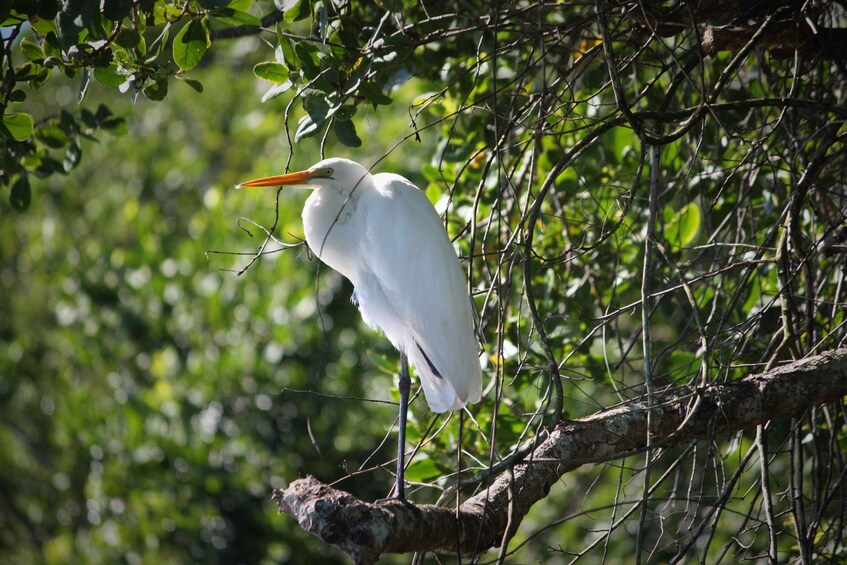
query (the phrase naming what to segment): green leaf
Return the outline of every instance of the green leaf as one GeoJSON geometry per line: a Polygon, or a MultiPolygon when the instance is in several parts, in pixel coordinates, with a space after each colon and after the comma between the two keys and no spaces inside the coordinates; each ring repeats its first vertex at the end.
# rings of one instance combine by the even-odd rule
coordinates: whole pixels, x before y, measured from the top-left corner
{"type": "Polygon", "coordinates": [[[155,38],[148,48],[148,55],[152,58],[157,58],[162,54],[167,46],[171,27],[169,22],[162,30],[160,34],[155,38]]]}
{"type": "Polygon", "coordinates": [[[139,45],[142,36],[136,31],[130,28],[122,28],[114,40],[116,44],[127,49],[132,49],[139,45]]]}
{"type": "Polygon", "coordinates": [[[20,46],[23,54],[29,61],[40,62],[46,57],[43,49],[40,45],[25,38],[21,42],[20,46]]]}
{"type": "Polygon", "coordinates": [[[109,87],[118,87],[126,81],[126,76],[119,74],[117,65],[113,63],[107,67],[99,68],[94,68],[93,75],[96,80],[103,85],[109,87]]]}
{"type": "Polygon", "coordinates": [[[320,91],[312,89],[308,89],[303,94],[303,106],[309,115],[317,121],[321,122],[326,119],[330,109],[330,105],[323,93],[320,91]]]}
{"type": "Polygon", "coordinates": [[[26,210],[30,206],[31,200],[31,189],[28,180],[26,176],[19,176],[11,188],[9,199],[11,205],[15,210],[22,211],[26,210]]]}
{"type": "Polygon", "coordinates": [[[26,63],[15,67],[14,71],[15,75],[15,80],[20,81],[30,80],[36,76],[41,68],[40,66],[32,63],[26,63]]]}
{"type": "Polygon", "coordinates": [[[289,70],[284,64],[276,62],[263,62],[256,64],[253,68],[253,72],[257,77],[271,82],[275,84],[283,84],[288,80],[289,74],[289,70]]]}
{"type": "Polygon", "coordinates": [[[361,36],[359,23],[352,18],[345,18],[340,19],[341,27],[337,27],[335,31],[338,38],[347,49],[354,50],[359,48],[361,36]]]}
{"type": "Polygon", "coordinates": [[[436,478],[441,476],[443,472],[431,458],[426,458],[424,459],[417,459],[406,469],[405,478],[410,481],[416,482],[420,482],[436,478]]]}
{"type": "Polygon", "coordinates": [[[74,117],[70,113],[65,110],[60,110],[60,127],[66,132],[70,135],[73,132],[77,132],[79,129],[78,125],[74,117]]]}
{"type": "Polygon", "coordinates": [[[154,25],[160,25],[169,22],[176,22],[181,18],[182,10],[175,6],[161,2],[156,2],[153,7],[153,11],[154,25]]]}
{"type": "Polygon", "coordinates": [[[291,40],[282,35],[283,31],[281,26],[279,23],[276,29],[277,33],[278,45],[275,51],[275,56],[278,62],[284,63],[292,70],[299,70],[300,65],[296,56],[294,50],[291,40]]]}
{"type": "Polygon", "coordinates": [[[79,34],[85,27],[79,24],[79,19],[63,11],[58,14],[55,21],[59,45],[63,50],[67,50],[78,43],[79,34]]]}
{"type": "Polygon", "coordinates": [[[325,45],[326,44],[328,23],[326,6],[322,0],[318,0],[315,4],[314,11],[316,16],[315,18],[319,23],[320,35],[321,43],[325,45]]]}
{"type": "Polygon", "coordinates": [[[63,163],[64,172],[69,172],[79,164],[82,154],[81,146],[76,141],[72,141],[65,153],[65,157],[63,163]]]}
{"type": "Polygon", "coordinates": [[[203,86],[201,82],[184,76],[177,76],[177,79],[184,83],[190,87],[194,90],[199,93],[203,93],[203,86]]]}
{"type": "Polygon", "coordinates": [[[63,172],[62,164],[57,160],[48,155],[46,155],[41,157],[37,167],[34,171],[35,175],[40,178],[46,178],[55,173],[59,173],[63,172]]]}
{"type": "Polygon", "coordinates": [[[150,100],[159,101],[163,100],[167,96],[168,86],[167,77],[164,77],[146,86],[143,90],[144,95],[150,100]]]}
{"type": "Polygon", "coordinates": [[[302,42],[295,44],[294,48],[295,56],[305,76],[310,80],[317,76],[320,71],[320,65],[317,53],[317,49],[314,45],[302,42]]]}
{"type": "Polygon", "coordinates": [[[339,120],[335,120],[334,125],[334,129],[336,136],[341,143],[349,147],[359,147],[362,145],[362,141],[357,135],[354,123],[348,120],[344,121],[339,120]]]}
{"type": "Polygon", "coordinates": [[[55,0],[51,1],[47,0],[43,0],[36,3],[35,14],[39,18],[49,20],[55,18],[61,6],[59,1],[55,0]]]}
{"type": "Polygon", "coordinates": [[[283,12],[283,20],[287,23],[293,23],[309,16],[309,2],[304,2],[301,0],[274,0],[274,3],[279,10],[283,12]]]}
{"type": "Polygon", "coordinates": [[[9,102],[23,102],[27,97],[26,93],[22,90],[18,89],[13,91],[9,96],[9,102]]]}
{"type": "Polygon", "coordinates": [[[174,60],[182,70],[189,70],[195,67],[202,59],[211,43],[209,33],[208,21],[205,18],[201,19],[194,19],[181,29],[174,39],[173,44],[173,54],[174,60]]]}
{"type": "Polygon", "coordinates": [[[282,84],[278,84],[274,85],[266,91],[261,100],[263,103],[273,99],[287,91],[293,86],[293,82],[287,81],[282,84]]]}
{"type": "Polygon", "coordinates": [[[6,130],[15,141],[23,141],[29,138],[33,134],[34,120],[30,115],[25,113],[11,113],[3,115],[3,124],[6,130]]]}
{"type": "Polygon", "coordinates": [[[90,24],[97,16],[99,12],[99,6],[100,2],[92,2],[89,0],[63,0],[61,3],[57,2],[37,2],[40,4],[61,4],[61,13],[75,19],[78,25],[84,28],[90,24]]]}
{"type": "Polygon", "coordinates": [[[664,232],[666,239],[670,245],[677,247],[685,247],[691,244],[694,240],[699,232],[702,221],[702,213],[698,205],[692,202],[682,207],[681,209],[666,220],[664,232]]]}
{"type": "MultiPolygon", "coordinates": [[[[43,85],[49,78],[51,73],[50,73],[49,69],[45,68],[38,67],[37,72],[32,74],[28,79],[30,88],[36,89],[43,85]]],[[[66,67],[62,69],[69,78],[74,77],[72,72],[69,76],[67,71],[70,70],[66,67]]]]}
{"type": "Polygon", "coordinates": [[[103,104],[99,104],[96,111],[95,117],[98,121],[102,121],[112,116],[113,116],[113,112],[109,108],[103,104]]]}
{"type": "Polygon", "coordinates": [[[375,107],[379,105],[391,105],[392,99],[383,92],[381,88],[374,83],[369,81],[367,82],[362,82],[359,87],[359,94],[363,96],[375,107]]]}
{"type": "Polygon", "coordinates": [[[207,10],[215,10],[225,8],[231,4],[231,0],[197,0],[201,7],[207,10]]]}
{"type": "Polygon", "coordinates": [[[114,59],[114,52],[110,49],[106,49],[99,52],[92,58],[91,63],[92,68],[102,68],[106,67],[112,63],[114,59]]]}
{"type": "Polygon", "coordinates": [[[262,23],[260,19],[246,12],[235,10],[231,8],[223,8],[212,13],[212,16],[225,23],[238,26],[250,26],[261,27],[262,23]]]}
{"type": "Polygon", "coordinates": [[[50,148],[57,149],[63,148],[68,145],[69,139],[67,133],[57,125],[55,121],[52,121],[44,125],[39,126],[35,131],[35,138],[42,143],[50,148]]]}
{"type": "Polygon", "coordinates": [[[122,20],[130,14],[132,7],[132,0],[103,0],[102,5],[102,14],[108,19],[116,22],[122,20]]]}
{"type": "Polygon", "coordinates": [[[114,117],[105,120],[100,123],[100,127],[109,133],[114,136],[122,136],[128,134],[128,127],[124,118],[118,117],[114,117]]]}
{"type": "Polygon", "coordinates": [[[438,202],[442,195],[442,189],[438,184],[434,183],[429,183],[425,189],[425,193],[430,202],[434,204],[438,202]]]}
{"type": "Polygon", "coordinates": [[[323,122],[323,118],[318,121],[307,115],[300,118],[298,128],[295,134],[294,142],[298,142],[303,138],[308,137],[316,133],[323,122]]]}
{"type": "Polygon", "coordinates": [[[81,103],[85,97],[87,91],[90,84],[91,74],[91,69],[87,67],[83,69],[81,79],[80,85],[78,93],[78,103],[81,103]]]}
{"type": "Polygon", "coordinates": [[[57,32],[56,22],[54,21],[55,13],[53,15],[47,18],[41,17],[30,19],[30,24],[34,30],[36,30],[46,41],[48,33],[52,35],[52,39],[56,42],[56,30],[57,32]]]}
{"type": "Polygon", "coordinates": [[[285,12],[295,8],[299,6],[302,0],[274,0],[275,5],[280,11],[285,12]]]}
{"type": "Polygon", "coordinates": [[[92,129],[98,127],[98,120],[92,112],[86,108],[82,108],[80,111],[81,118],[83,123],[88,127],[92,129]]]}
{"type": "Polygon", "coordinates": [[[610,149],[617,162],[622,162],[625,156],[632,153],[637,150],[638,144],[638,139],[632,129],[623,127],[617,127],[612,130],[611,135],[607,137],[611,145],[610,149]]]}
{"type": "Polygon", "coordinates": [[[357,110],[357,106],[353,104],[345,104],[338,107],[334,115],[338,119],[343,121],[352,119],[352,117],[356,114],[357,110]]]}

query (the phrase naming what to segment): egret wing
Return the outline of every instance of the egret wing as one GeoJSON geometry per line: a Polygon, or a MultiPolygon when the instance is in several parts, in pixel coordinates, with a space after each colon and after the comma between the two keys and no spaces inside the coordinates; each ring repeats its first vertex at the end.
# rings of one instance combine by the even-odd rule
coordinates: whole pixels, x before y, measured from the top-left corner
{"type": "Polygon", "coordinates": [[[481,394],[481,375],[470,300],[467,294],[466,283],[454,250],[437,213],[424,194],[408,181],[399,175],[381,174],[374,177],[379,194],[369,206],[366,233],[368,241],[363,247],[372,251],[366,259],[372,274],[371,283],[377,283],[385,302],[381,319],[374,319],[396,346],[404,350],[420,376],[427,399],[434,412],[458,409],[468,402],[477,402],[481,394]]]}

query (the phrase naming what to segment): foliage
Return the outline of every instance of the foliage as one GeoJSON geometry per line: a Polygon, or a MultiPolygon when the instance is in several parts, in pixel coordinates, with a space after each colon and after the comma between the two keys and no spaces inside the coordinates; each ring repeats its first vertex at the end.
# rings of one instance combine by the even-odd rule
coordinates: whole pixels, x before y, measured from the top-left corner
{"type": "MultiPolygon", "coordinates": [[[[824,3],[803,14],[783,5],[752,12],[630,3],[575,4],[378,2],[116,1],[102,2],[13,2],[0,9],[4,30],[0,187],[4,192],[0,274],[0,449],[9,466],[0,473],[0,550],[17,560],[246,561],[332,558],[272,513],[266,499],[269,486],[311,472],[368,499],[384,495],[391,448],[377,452],[393,409],[340,397],[386,398],[397,359],[382,339],[361,330],[347,284],[329,270],[316,271],[296,241],[298,196],[280,196],[276,205],[224,189],[247,177],[252,159],[289,152],[284,163],[258,165],[255,176],[339,153],[407,175],[438,205],[467,267],[486,344],[487,395],[463,430],[462,474],[457,478],[458,417],[433,418],[419,399],[413,406],[409,439],[420,444],[408,471],[417,501],[433,501],[460,477],[466,494],[483,486],[484,469],[511,455],[559,416],[578,417],[674,385],[732,380],[782,361],[845,345],[844,254],[838,251],[845,218],[844,59],[836,52],[783,43],[814,29],[837,33],[846,16],[838,3],[824,3]],[[239,278],[216,269],[247,267],[239,278]],[[211,253],[235,248],[247,256],[211,253]]],[[[773,530],[780,558],[837,559],[843,556],[843,407],[830,405],[763,429],[764,444],[751,432],[580,469],[534,510],[503,551],[509,559],[551,561],[570,555],[665,560],[696,554],[702,561],[768,555],[773,530]]]]}

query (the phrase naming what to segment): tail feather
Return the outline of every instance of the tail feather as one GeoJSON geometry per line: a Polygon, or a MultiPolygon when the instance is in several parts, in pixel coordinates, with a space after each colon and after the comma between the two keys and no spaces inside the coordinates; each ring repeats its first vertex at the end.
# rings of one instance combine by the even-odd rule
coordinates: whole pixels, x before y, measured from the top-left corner
{"type": "Polygon", "coordinates": [[[427,402],[433,412],[440,413],[457,410],[465,406],[467,402],[460,399],[450,382],[441,376],[420,348],[415,348],[406,353],[421,382],[427,402]]]}

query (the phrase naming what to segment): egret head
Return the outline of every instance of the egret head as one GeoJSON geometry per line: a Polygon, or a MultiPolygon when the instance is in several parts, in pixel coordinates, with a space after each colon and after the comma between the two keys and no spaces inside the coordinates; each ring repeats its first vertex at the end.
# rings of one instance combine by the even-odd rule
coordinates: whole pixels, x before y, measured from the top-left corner
{"type": "Polygon", "coordinates": [[[308,169],[302,171],[252,180],[237,185],[238,188],[245,187],[272,187],[285,186],[302,187],[319,190],[323,188],[331,187],[346,196],[350,194],[361,182],[369,178],[370,174],[364,167],[353,161],[341,158],[328,158],[317,163],[308,169]]]}

